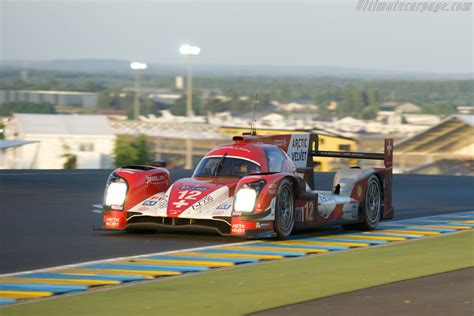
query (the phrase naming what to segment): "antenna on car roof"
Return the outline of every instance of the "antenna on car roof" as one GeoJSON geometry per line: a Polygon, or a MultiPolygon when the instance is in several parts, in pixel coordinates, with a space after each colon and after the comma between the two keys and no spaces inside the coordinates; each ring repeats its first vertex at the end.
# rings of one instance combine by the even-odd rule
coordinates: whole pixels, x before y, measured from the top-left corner
{"type": "Polygon", "coordinates": [[[253,121],[253,123],[252,135],[257,135],[256,120],[256,109],[258,101],[258,93],[256,93],[254,103],[253,121]]]}
{"type": "Polygon", "coordinates": [[[256,93],[254,103],[253,120],[250,125],[251,129],[250,132],[243,132],[242,135],[257,135],[256,122],[256,110],[258,99],[258,93],[256,93]]]}

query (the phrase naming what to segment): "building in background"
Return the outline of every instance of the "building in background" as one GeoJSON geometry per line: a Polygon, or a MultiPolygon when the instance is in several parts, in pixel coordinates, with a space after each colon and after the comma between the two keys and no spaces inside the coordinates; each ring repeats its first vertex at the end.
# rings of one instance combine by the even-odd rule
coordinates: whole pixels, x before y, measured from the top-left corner
{"type": "Polygon", "coordinates": [[[98,93],[88,92],[60,91],[25,90],[0,90],[0,103],[11,102],[29,102],[38,103],[47,102],[57,106],[91,107],[97,106],[98,100],[98,93]]]}
{"type": "Polygon", "coordinates": [[[418,113],[422,112],[422,108],[419,106],[415,104],[411,103],[405,103],[398,105],[396,108],[396,112],[403,113],[418,113]]]}
{"type": "Polygon", "coordinates": [[[170,169],[177,168],[181,168],[190,169],[194,168],[204,155],[208,153],[210,149],[222,144],[231,142],[231,137],[218,132],[218,128],[205,122],[202,117],[196,117],[190,118],[179,116],[174,116],[165,110],[165,115],[159,118],[153,117],[149,117],[149,121],[111,121],[111,125],[117,135],[137,135],[141,134],[146,135],[154,158],[155,159],[165,160],[170,169]]]}
{"type": "Polygon", "coordinates": [[[16,169],[63,169],[68,156],[74,156],[76,161],[76,168],[83,169],[108,168],[112,166],[115,141],[116,136],[106,116],[98,115],[71,115],[37,114],[15,114],[7,123],[5,136],[7,140],[35,141],[35,144],[20,147],[15,150],[15,157],[7,155],[6,159],[15,163],[9,168],[16,169]]]}
{"type": "Polygon", "coordinates": [[[281,103],[275,100],[270,103],[274,105],[276,110],[281,111],[293,112],[298,111],[316,111],[318,110],[318,106],[313,103],[309,100],[296,100],[286,103],[281,103]]]}
{"type": "Polygon", "coordinates": [[[182,76],[176,76],[175,79],[175,89],[179,90],[183,90],[184,88],[184,81],[182,76]]]}
{"type": "Polygon", "coordinates": [[[452,115],[442,121],[438,124],[416,135],[401,141],[394,148],[396,170],[403,172],[411,172],[445,174],[458,174],[463,175],[474,174],[474,170],[468,171],[472,168],[474,159],[474,115],[452,115]]]}
{"type": "Polygon", "coordinates": [[[37,141],[12,140],[6,140],[0,139],[0,169],[15,169],[17,161],[18,151],[20,147],[37,143],[37,141]]]}

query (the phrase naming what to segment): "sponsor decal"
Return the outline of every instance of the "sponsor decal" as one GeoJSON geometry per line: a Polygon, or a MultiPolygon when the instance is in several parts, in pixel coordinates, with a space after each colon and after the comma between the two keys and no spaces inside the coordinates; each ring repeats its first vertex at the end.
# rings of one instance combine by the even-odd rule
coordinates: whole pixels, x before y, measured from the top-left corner
{"type": "Polygon", "coordinates": [[[167,178],[163,175],[159,176],[148,176],[146,177],[147,181],[152,182],[160,182],[166,179],[167,178]]]}
{"type": "Polygon", "coordinates": [[[120,224],[120,219],[118,218],[111,217],[107,217],[105,222],[105,226],[108,227],[118,227],[120,224]]]}
{"type": "Polygon", "coordinates": [[[225,203],[220,205],[215,209],[220,210],[227,210],[231,208],[232,206],[233,205],[229,203],[225,203]]]}
{"type": "Polygon", "coordinates": [[[330,199],[329,197],[325,195],[320,194],[318,195],[320,202],[322,202],[323,203],[329,201],[330,199]]]}
{"type": "Polygon", "coordinates": [[[292,134],[288,150],[288,154],[297,167],[301,168],[302,167],[306,167],[307,163],[308,153],[310,142],[310,134],[292,134]]]}
{"type": "Polygon", "coordinates": [[[238,234],[244,234],[246,229],[245,224],[239,223],[234,223],[233,225],[232,223],[231,233],[238,234]]]}
{"type": "Polygon", "coordinates": [[[360,197],[361,197],[362,193],[363,190],[361,185],[360,184],[357,188],[357,196],[360,197]]]}
{"type": "Polygon", "coordinates": [[[234,234],[240,234],[240,235],[244,234],[248,230],[252,230],[256,229],[256,226],[257,222],[249,221],[241,221],[241,219],[239,218],[235,218],[235,216],[232,220],[231,233],[234,234]]]}
{"type": "Polygon", "coordinates": [[[145,206],[153,206],[158,203],[156,202],[158,201],[149,200],[147,200],[143,202],[142,205],[145,206]]]}
{"type": "Polygon", "coordinates": [[[358,205],[356,204],[355,203],[352,207],[352,217],[355,218],[358,216],[358,205]]]}
{"type": "Polygon", "coordinates": [[[216,210],[212,212],[213,217],[214,216],[217,216],[222,215],[226,213],[225,210],[216,210]]]}
{"type": "Polygon", "coordinates": [[[264,229],[269,228],[270,228],[272,224],[270,223],[272,222],[256,222],[256,228],[264,229]]]}
{"type": "Polygon", "coordinates": [[[210,196],[206,196],[200,200],[193,205],[192,208],[194,210],[199,209],[204,206],[208,204],[213,201],[213,198],[210,196]]]}
{"type": "Polygon", "coordinates": [[[147,206],[152,206],[156,205],[160,208],[162,208],[167,207],[168,203],[167,200],[168,196],[167,195],[163,195],[161,196],[153,196],[151,197],[142,204],[142,205],[147,206]],[[155,202],[155,204],[144,204],[147,202],[155,202]]]}
{"type": "Polygon", "coordinates": [[[181,186],[180,185],[179,190],[196,191],[205,191],[209,189],[209,187],[190,186],[181,186]]]}
{"type": "Polygon", "coordinates": [[[277,185],[275,184],[269,184],[268,189],[268,193],[271,195],[275,195],[277,192],[277,185]]]}
{"type": "Polygon", "coordinates": [[[275,138],[274,143],[276,146],[284,148],[286,145],[286,139],[282,138],[278,139],[276,139],[275,138]]]}
{"type": "Polygon", "coordinates": [[[160,208],[166,208],[168,205],[168,201],[164,199],[160,199],[162,200],[159,200],[157,206],[160,208]]]}
{"type": "Polygon", "coordinates": [[[260,222],[259,225],[260,223],[260,228],[267,228],[271,227],[272,223],[270,222],[260,222]]]}

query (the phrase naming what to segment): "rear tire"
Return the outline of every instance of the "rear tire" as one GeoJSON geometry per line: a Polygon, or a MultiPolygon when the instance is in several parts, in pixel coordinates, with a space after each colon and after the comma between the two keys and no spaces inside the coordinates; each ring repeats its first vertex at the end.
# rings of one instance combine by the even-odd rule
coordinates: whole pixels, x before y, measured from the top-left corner
{"type": "Polygon", "coordinates": [[[274,229],[279,239],[284,239],[288,238],[291,234],[293,230],[295,221],[294,206],[294,194],[292,186],[289,180],[285,179],[280,183],[277,195],[275,210],[275,214],[274,229]]]}
{"type": "Polygon", "coordinates": [[[376,175],[371,175],[368,181],[364,200],[363,201],[360,206],[362,221],[356,224],[352,224],[342,225],[343,229],[348,230],[363,230],[368,231],[376,229],[377,224],[380,220],[382,213],[382,191],[381,187],[380,182],[376,175]]]}

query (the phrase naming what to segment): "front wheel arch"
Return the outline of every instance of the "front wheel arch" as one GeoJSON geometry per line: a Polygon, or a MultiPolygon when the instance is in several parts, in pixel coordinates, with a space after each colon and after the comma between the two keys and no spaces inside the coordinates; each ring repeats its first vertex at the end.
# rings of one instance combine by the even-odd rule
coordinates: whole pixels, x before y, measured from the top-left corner
{"type": "Polygon", "coordinates": [[[294,228],[295,220],[295,201],[294,186],[289,179],[285,178],[279,184],[275,206],[275,212],[274,229],[277,235],[280,239],[284,239],[288,238],[291,234],[294,228]]]}

